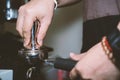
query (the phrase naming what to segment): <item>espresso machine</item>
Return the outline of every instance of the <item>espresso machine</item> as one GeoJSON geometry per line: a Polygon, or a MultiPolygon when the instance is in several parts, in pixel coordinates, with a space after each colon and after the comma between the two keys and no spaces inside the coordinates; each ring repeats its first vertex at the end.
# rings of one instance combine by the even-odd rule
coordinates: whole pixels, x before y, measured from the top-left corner
{"type": "Polygon", "coordinates": [[[0,0],[0,22],[11,21],[15,21],[16,20],[18,15],[18,11],[19,7],[29,1],[25,0],[0,0]]]}
{"type": "MultiPolygon", "coordinates": [[[[53,67],[57,69],[61,69],[66,71],[70,71],[74,66],[76,63],[77,62],[70,59],[56,58],[48,58],[48,53],[52,51],[53,51],[53,49],[49,47],[45,46],[43,46],[38,49],[36,49],[35,42],[35,36],[37,27],[37,23],[36,22],[38,21],[35,21],[33,25],[32,31],[31,34],[31,49],[25,49],[27,48],[23,47],[22,42],[21,42],[16,45],[20,45],[18,49],[17,47],[17,53],[18,53],[17,57],[21,59],[21,62],[19,63],[25,63],[21,65],[23,66],[21,67],[25,67],[24,72],[23,70],[24,74],[23,72],[24,75],[22,76],[25,76],[24,80],[46,80],[45,77],[44,73],[43,72],[45,66],[46,68],[46,66],[50,68],[53,67]]],[[[16,21],[18,14],[18,10],[20,6],[28,2],[30,0],[0,0],[0,22],[1,24],[5,22],[16,22],[16,21]]],[[[16,76],[20,75],[18,74],[19,75],[15,75],[16,76]]],[[[13,79],[16,80],[16,79],[17,78],[13,79]]],[[[4,68],[3,66],[2,68],[4,68]]],[[[14,74],[14,70],[13,73],[14,74]]],[[[19,80],[18,78],[17,80],[19,80]]]]}

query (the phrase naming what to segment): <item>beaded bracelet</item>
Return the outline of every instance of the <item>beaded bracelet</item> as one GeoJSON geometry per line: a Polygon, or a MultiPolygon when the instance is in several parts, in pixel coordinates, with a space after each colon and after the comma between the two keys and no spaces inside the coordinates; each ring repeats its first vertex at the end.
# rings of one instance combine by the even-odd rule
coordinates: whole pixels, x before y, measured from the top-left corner
{"type": "Polygon", "coordinates": [[[110,59],[114,62],[113,54],[111,46],[109,44],[106,36],[105,35],[102,39],[101,44],[105,52],[105,53],[108,57],[110,59]]]}

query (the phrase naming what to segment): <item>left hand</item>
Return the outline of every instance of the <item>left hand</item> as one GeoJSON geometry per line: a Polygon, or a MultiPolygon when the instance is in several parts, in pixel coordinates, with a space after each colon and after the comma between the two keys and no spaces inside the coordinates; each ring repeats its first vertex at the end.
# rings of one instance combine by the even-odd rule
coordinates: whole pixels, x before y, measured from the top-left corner
{"type": "Polygon", "coordinates": [[[24,47],[29,48],[31,48],[31,32],[33,24],[37,19],[38,23],[38,28],[35,35],[36,41],[35,39],[36,47],[37,48],[38,48],[42,46],[43,44],[43,40],[51,23],[54,12],[54,0],[30,0],[29,2],[23,5],[19,8],[18,13],[19,13],[18,16],[16,27],[16,29],[23,38],[24,40],[24,47]]]}
{"type": "Polygon", "coordinates": [[[108,57],[105,53],[101,45],[101,43],[99,43],[93,47],[89,50],[83,54],[75,55],[76,54],[71,54],[70,56],[73,60],[77,60],[78,62],[75,67],[71,70],[70,74],[70,78],[73,80],[79,75],[82,79],[83,80],[120,80],[120,71],[118,69],[108,57]]]}

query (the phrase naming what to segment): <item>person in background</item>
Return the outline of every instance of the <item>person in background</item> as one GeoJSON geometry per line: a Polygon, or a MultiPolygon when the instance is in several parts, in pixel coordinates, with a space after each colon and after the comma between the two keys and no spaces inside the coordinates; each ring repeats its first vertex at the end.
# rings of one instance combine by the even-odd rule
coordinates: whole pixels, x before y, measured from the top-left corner
{"type": "MultiPolygon", "coordinates": [[[[83,46],[81,52],[82,54],[77,55],[73,53],[70,54],[70,57],[74,60],[78,61],[74,68],[71,70],[70,74],[70,78],[73,80],[79,76],[82,80],[120,80],[120,70],[119,72],[120,65],[119,67],[120,60],[119,62],[120,56],[120,45],[119,47],[120,39],[120,31],[119,33],[120,27],[120,22],[119,24],[120,18],[120,0],[83,0],[83,46]],[[111,37],[114,35],[116,35],[115,37],[111,37]]],[[[57,5],[58,8],[72,5],[81,1],[82,0],[36,0],[32,0],[27,3],[19,8],[19,15],[17,20],[17,24],[16,28],[17,30],[24,39],[24,45],[26,48],[30,48],[30,39],[31,29],[34,22],[35,21],[37,20],[38,22],[37,36],[35,37],[37,38],[36,42],[36,46],[38,49],[41,45],[42,47],[43,40],[50,25],[54,14],[54,9],[57,5]]]]}

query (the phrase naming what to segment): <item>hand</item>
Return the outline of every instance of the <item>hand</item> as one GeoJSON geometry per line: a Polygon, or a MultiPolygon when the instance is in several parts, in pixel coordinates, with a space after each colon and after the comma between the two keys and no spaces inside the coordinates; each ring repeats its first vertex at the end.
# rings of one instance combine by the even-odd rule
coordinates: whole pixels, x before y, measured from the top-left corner
{"type": "Polygon", "coordinates": [[[118,30],[120,30],[120,21],[117,26],[118,30]]]}
{"type": "Polygon", "coordinates": [[[79,80],[120,80],[120,72],[113,63],[104,52],[103,47],[102,49],[101,43],[99,43],[93,47],[89,50],[83,54],[76,55],[74,54],[75,55],[72,54],[70,55],[73,60],[77,60],[78,62],[75,67],[74,67],[70,73],[70,78],[73,80],[79,75],[82,79],[79,80]]]}
{"type": "Polygon", "coordinates": [[[33,24],[33,22],[37,20],[38,22],[38,27],[36,35],[36,47],[38,47],[38,48],[42,45],[44,37],[45,37],[47,31],[50,24],[51,23],[54,10],[54,0],[32,0],[30,1],[24,5],[20,7],[18,11],[19,13],[18,17],[17,22],[16,28],[19,33],[24,39],[24,45],[26,48],[30,48],[30,41],[31,35],[31,31],[33,24]]]}

